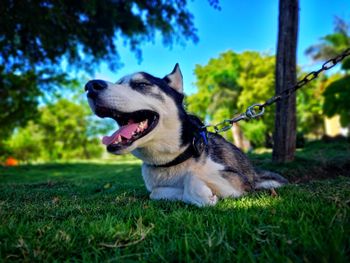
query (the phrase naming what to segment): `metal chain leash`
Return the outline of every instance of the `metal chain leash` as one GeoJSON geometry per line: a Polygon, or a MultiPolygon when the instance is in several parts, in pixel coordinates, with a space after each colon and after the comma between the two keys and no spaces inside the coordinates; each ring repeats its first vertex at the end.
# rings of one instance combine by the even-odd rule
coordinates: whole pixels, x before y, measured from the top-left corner
{"type": "Polygon", "coordinates": [[[248,107],[246,111],[231,119],[227,119],[221,122],[214,125],[210,124],[202,127],[204,129],[212,127],[216,133],[224,132],[230,129],[234,123],[238,122],[242,120],[248,120],[257,118],[263,115],[265,111],[265,107],[269,106],[273,104],[282,99],[286,99],[292,94],[319,76],[323,72],[328,70],[334,67],[346,57],[350,55],[350,47],[335,57],[330,59],[323,63],[322,67],[318,71],[313,71],[307,74],[292,87],[287,89],[265,101],[264,103],[257,103],[252,105],[248,107]]]}

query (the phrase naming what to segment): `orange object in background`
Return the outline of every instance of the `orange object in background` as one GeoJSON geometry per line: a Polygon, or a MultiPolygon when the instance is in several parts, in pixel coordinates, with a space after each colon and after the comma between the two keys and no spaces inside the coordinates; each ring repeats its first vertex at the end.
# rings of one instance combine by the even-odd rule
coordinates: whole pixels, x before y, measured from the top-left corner
{"type": "Polygon", "coordinates": [[[18,164],[18,160],[12,157],[8,157],[5,162],[5,166],[17,166],[18,164]]]}

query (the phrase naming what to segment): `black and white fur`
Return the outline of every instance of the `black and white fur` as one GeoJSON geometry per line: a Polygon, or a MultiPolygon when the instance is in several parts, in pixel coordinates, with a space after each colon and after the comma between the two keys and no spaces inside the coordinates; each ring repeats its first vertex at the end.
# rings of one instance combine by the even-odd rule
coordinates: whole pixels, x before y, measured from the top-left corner
{"type": "Polygon", "coordinates": [[[218,198],[239,197],[250,191],[263,188],[267,189],[281,186],[287,183],[286,179],[275,173],[264,171],[258,172],[254,169],[245,155],[235,146],[225,140],[222,136],[212,133],[208,133],[208,145],[199,157],[192,157],[182,163],[169,167],[156,167],[163,164],[169,163],[186,150],[193,140],[193,130],[198,124],[198,119],[186,112],[183,106],[183,85],[182,74],[177,63],[174,70],[162,79],[143,72],[136,73],[122,78],[115,84],[103,81],[99,82],[103,87],[96,88],[92,85],[86,85],[86,90],[95,96],[88,96],[89,103],[93,111],[98,115],[98,108],[102,107],[124,113],[130,113],[142,110],[149,110],[157,113],[159,117],[157,125],[145,136],[133,142],[130,146],[122,148],[106,148],[114,154],[122,154],[130,152],[143,161],[142,174],[146,187],[150,193],[150,199],[156,199],[179,200],[199,206],[216,205],[218,198]]]}

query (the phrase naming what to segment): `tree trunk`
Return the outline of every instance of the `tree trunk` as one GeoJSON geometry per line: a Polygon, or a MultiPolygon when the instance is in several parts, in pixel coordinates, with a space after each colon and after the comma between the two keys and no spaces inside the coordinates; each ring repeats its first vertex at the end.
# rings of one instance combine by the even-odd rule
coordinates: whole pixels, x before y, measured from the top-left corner
{"type": "Polygon", "coordinates": [[[242,150],[246,151],[250,149],[251,147],[249,140],[245,138],[245,137],[238,123],[233,123],[232,127],[231,129],[235,145],[242,150]]]}
{"type": "MultiPolygon", "coordinates": [[[[285,90],[290,88],[296,84],[296,55],[298,28],[298,19],[299,5],[298,0],[279,0],[279,23],[278,40],[276,64],[276,87],[275,92],[278,94],[285,90]]],[[[290,97],[286,99],[284,98],[277,102],[276,110],[274,136],[273,156],[273,160],[277,162],[293,161],[296,145],[296,97],[294,92],[290,97]]]]}

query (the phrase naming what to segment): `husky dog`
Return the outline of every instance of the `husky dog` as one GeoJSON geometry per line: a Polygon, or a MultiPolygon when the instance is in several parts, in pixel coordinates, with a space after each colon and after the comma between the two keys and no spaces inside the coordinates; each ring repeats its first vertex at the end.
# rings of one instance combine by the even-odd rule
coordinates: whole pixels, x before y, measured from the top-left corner
{"type": "Polygon", "coordinates": [[[285,185],[288,181],[276,173],[255,170],[245,155],[235,146],[228,142],[218,134],[206,132],[201,121],[196,117],[187,113],[183,105],[183,78],[179,67],[177,63],[172,72],[163,78],[158,78],[144,72],[137,73],[123,77],[116,84],[100,80],[91,80],[85,86],[90,107],[96,115],[103,118],[108,117],[114,119],[118,124],[120,128],[111,135],[103,137],[102,141],[106,146],[108,152],[115,154],[131,153],[143,161],[142,170],[143,179],[152,199],[180,200],[197,206],[216,205],[218,198],[233,197],[239,197],[250,191],[263,188],[268,189],[285,185]]]}

